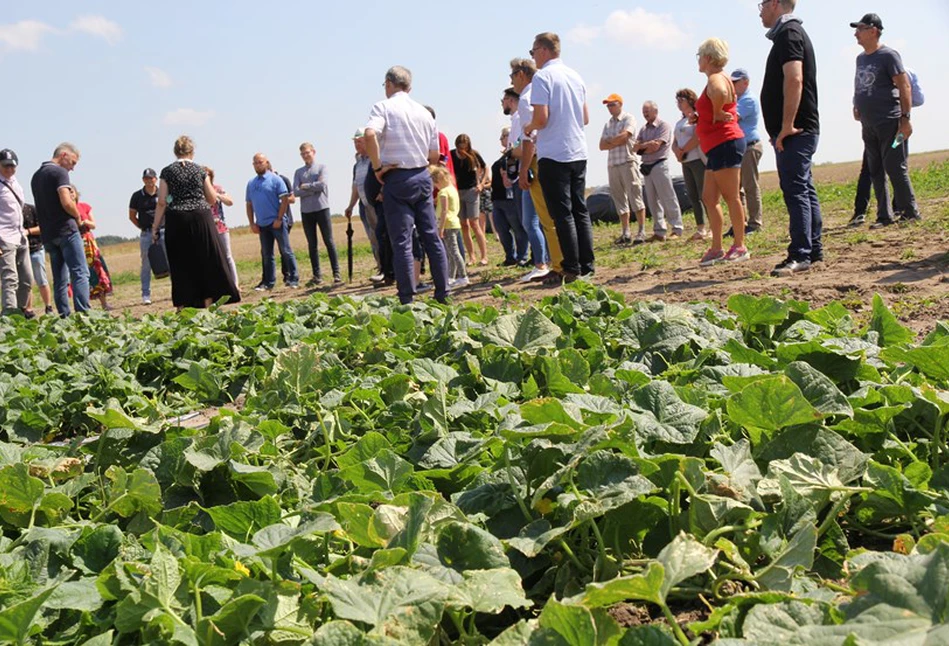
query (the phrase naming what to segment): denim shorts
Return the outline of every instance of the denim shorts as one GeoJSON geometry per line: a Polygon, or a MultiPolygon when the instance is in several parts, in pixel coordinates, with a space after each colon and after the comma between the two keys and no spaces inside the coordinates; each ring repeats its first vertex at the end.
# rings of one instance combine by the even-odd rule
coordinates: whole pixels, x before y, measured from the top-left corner
{"type": "Polygon", "coordinates": [[[46,253],[44,247],[38,250],[30,253],[33,275],[35,284],[41,287],[49,285],[49,283],[46,271],[46,253]]]}
{"type": "Polygon", "coordinates": [[[744,139],[733,139],[725,142],[710,150],[707,154],[706,170],[715,171],[731,168],[740,168],[744,154],[746,150],[746,144],[744,139]]]}

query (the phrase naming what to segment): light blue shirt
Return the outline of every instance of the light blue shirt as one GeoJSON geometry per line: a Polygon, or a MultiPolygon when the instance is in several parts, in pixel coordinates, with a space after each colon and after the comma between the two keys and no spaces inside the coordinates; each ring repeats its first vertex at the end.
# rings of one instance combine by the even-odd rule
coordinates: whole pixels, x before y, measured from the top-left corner
{"type": "Polygon", "coordinates": [[[761,136],[758,129],[760,117],[760,107],[757,100],[748,89],[737,100],[737,111],[739,119],[738,123],[740,127],[745,134],[745,141],[747,145],[761,140],[761,136]]]}
{"type": "Polygon", "coordinates": [[[537,131],[537,159],[547,158],[562,163],[587,160],[587,147],[584,132],[584,107],[586,103],[586,88],[579,74],[564,64],[560,59],[556,58],[549,61],[533,76],[531,100],[533,106],[548,106],[548,119],[546,127],[537,131]]]}
{"type": "Polygon", "coordinates": [[[256,176],[248,182],[245,198],[247,202],[251,203],[255,216],[257,226],[272,226],[278,215],[282,197],[290,194],[282,178],[268,170],[264,175],[256,176]]]}
{"type": "Polygon", "coordinates": [[[293,193],[300,198],[301,205],[300,209],[301,213],[314,213],[329,208],[328,199],[327,177],[325,165],[314,162],[312,166],[303,166],[295,171],[293,182],[293,193]]]}

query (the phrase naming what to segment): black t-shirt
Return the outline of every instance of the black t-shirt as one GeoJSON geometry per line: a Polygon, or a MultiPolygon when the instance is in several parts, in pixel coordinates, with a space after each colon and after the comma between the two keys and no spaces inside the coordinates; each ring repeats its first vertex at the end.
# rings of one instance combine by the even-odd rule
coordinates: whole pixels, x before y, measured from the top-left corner
{"type": "Polygon", "coordinates": [[[477,183],[477,171],[481,168],[485,168],[485,162],[479,153],[475,152],[478,164],[476,168],[471,168],[468,158],[464,158],[458,155],[457,151],[453,149],[451,155],[455,172],[455,176],[458,190],[473,189],[477,183]]]}
{"type": "Polygon", "coordinates": [[[803,69],[803,87],[800,105],[795,119],[794,126],[810,133],[819,134],[819,119],[816,57],[810,40],[799,21],[793,20],[788,22],[775,38],[766,65],[761,94],[761,107],[766,129],[772,140],[780,133],[783,119],[784,99],[784,64],[794,61],[802,61],[803,69]]]}
{"type": "MultiPolygon", "coordinates": [[[[278,175],[284,183],[288,192],[292,196],[293,194],[292,183],[288,177],[278,173],[278,175]]],[[[288,204],[286,212],[285,217],[292,222],[293,219],[292,206],[288,204]]]]}
{"type": "MultiPolygon", "coordinates": [[[[22,208],[23,218],[23,225],[24,229],[29,229],[38,226],[38,222],[35,208],[33,204],[25,203],[22,208]]],[[[42,238],[38,235],[27,234],[28,242],[30,252],[32,253],[43,249],[42,238]]]]}
{"type": "Polygon", "coordinates": [[[69,174],[67,170],[52,162],[44,162],[31,179],[31,188],[35,203],[38,221],[41,231],[41,239],[49,244],[52,240],[78,232],[78,226],[76,221],[61,205],[58,189],[70,185],[69,174]]]}
{"type": "Polygon", "coordinates": [[[508,192],[509,189],[503,184],[503,175],[506,174],[506,157],[502,156],[491,167],[492,176],[491,189],[491,200],[503,200],[512,199],[508,192]]]}
{"type": "Polygon", "coordinates": [[[154,221],[158,198],[158,191],[153,195],[149,195],[144,189],[140,189],[132,194],[129,204],[129,209],[137,212],[140,229],[144,232],[150,231],[154,221]]]}

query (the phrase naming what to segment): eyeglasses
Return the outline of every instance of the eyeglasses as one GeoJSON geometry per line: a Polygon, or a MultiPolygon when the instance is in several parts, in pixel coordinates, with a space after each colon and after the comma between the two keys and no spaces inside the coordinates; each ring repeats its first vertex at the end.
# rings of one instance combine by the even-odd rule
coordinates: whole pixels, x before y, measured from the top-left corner
{"type": "Polygon", "coordinates": [[[764,1],[758,3],[757,8],[758,6],[759,13],[764,7],[764,6],[768,5],[773,1],[771,0],[762,0],[764,1]]]}

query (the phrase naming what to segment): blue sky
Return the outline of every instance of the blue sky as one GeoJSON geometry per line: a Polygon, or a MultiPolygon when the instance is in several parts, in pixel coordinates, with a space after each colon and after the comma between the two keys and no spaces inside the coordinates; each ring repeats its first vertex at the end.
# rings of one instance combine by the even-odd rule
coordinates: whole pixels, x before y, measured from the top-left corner
{"type": "MultiPolygon", "coordinates": [[[[12,147],[20,157],[19,181],[28,189],[31,174],[61,140],[73,141],[83,153],[73,178],[97,216],[102,234],[135,235],[126,215],[129,195],[140,186],[141,169],[169,164],[176,135],[189,133],[196,141],[198,161],[215,166],[218,182],[239,198],[252,174],[251,157],[259,150],[269,155],[277,169],[288,175],[299,165],[298,144],[313,141],[319,160],[328,165],[332,212],[342,212],[349,198],[353,130],[363,125],[373,102],[383,98],[382,79],[388,66],[402,63],[415,73],[413,96],[437,109],[439,127],[452,140],[465,131],[487,160],[496,158],[499,130],[506,123],[498,100],[507,80],[509,58],[526,55],[535,33],[551,30],[563,38],[563,60],[582,74],[590,92],[588,185],[606,183],[606,157],[596,146],[607,112],[599,100],[618,91],[641,123],[641,102],[656,99],[664,119],[677,118],[672,98],[679,87],[701,88],[705,78],[695,70],[695,48],[705,37],[718,36],[730,42],[732,65],[748,68],[757,94],[768,48],[754,0],[682,1],[675,3],[549,1],[522,3],[482,0],[476,3],[408,2],[236,2],[168,0],[152,4],[49,0],[41,3],[9,2],[0,21],[0,57],[6,101],[0,147],[12,147]]],[[[911,0],[874,5],[850,0],[800,0],[798,10],[817,50],[823,132],[817,162],[857,160],[862,150],[858,126],[850,115],[856,45],[849,24],[868,11],[879,11],[885,26],[884,41],[898,49],[920,78],[928,104],[914,112],[913,152],[949,148],[949,133],[936,108],[949,102],[944,63],[935,53],[949,25],[949,1],[911,0]]],[[[242,205],[227,212],[232,224],[246,223],[242,205]]],[[[773,168],[773,154],[766,152],[762,167],[773,168]]]]}

